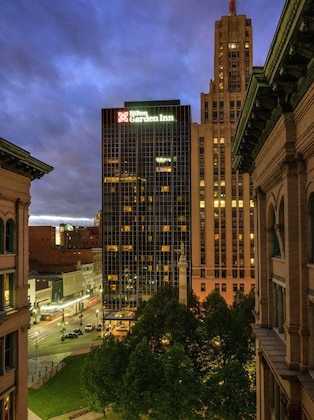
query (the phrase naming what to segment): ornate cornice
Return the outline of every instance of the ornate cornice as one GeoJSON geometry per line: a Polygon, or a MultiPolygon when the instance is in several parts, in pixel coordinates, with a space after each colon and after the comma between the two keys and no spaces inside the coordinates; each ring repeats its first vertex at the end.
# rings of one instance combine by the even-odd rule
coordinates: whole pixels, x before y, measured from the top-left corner
{"type": "Polygon", "coordinates": [[[42,162],[32,157],[29,152],[26,151],[0,137],[0,167],[31,179],[32,180],[40,178],[44,175],[52,171],[53,167],[42,162]]]}
{"type": "Polygon", "coordinates": [[[253,69],[246,97],[238,124],[232,150],[234,155],[233,166],[242,172],[252,173],[254,169],[254,160],[277,122],[282,115],[293,111],[314,81],[314,45],[313,41],[314,35],[314,0],[297,0],[286,3],[264,67],[257,67],[253,69]]]}

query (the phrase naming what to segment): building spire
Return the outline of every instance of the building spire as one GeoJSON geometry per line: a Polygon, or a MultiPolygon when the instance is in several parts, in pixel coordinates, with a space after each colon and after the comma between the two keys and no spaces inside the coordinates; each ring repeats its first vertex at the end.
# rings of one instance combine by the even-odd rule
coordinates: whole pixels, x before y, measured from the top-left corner
{"type": "Polygon", "coordinates": [[[229,15],[236,15],[236,0],[229,0],[229,15]]]}

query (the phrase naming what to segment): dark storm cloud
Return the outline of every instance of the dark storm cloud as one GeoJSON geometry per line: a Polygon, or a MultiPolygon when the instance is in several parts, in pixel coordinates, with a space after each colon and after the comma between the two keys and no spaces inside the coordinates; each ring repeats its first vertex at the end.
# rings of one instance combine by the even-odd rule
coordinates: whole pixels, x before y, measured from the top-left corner
{"type": "MultiPolygon", "coordinates": [[[[32,183],[31,221],[35,224],[36,216],[45,215],[93,219],[101,206],[101,133],[100,108],[123,106],[124,101],[139,100],[180,99],[182,104],[191,104],[194,122],[199,120],[199,92],[208,92],[209,82],[213,77],[213,46],[215,21],[228,14],[228,0],[113,0],[0,0],[1,12],[0,52],[1,56],[0,79],[0,136],[27,150],[35,157],[55,167],[52,173],[32,183]]],[[[284,0],[242,0],[237,7],[237,14],[245,14],[252,19],[254,46],[254,65],[263,65],[283,7],[284,0]]]]}

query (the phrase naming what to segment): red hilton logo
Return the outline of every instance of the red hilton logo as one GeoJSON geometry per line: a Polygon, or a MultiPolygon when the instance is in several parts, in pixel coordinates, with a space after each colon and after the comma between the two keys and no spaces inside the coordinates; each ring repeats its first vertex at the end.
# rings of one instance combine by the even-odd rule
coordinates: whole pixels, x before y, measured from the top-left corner
{"type": "Polygon", "coordinates": [[[117,122],[120,123],[129,123],[129,111],[118,111],[117,116],[117,122]]]}

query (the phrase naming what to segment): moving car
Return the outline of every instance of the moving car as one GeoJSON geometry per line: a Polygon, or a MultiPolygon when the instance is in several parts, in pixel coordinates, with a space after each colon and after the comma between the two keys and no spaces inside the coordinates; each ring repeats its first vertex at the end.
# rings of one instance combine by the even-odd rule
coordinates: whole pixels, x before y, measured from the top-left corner
{"type": "Polygon", "coordinates": [[[78,335],[83,335],[83,331],[79,328],[76,328],[72,331],[78,335]]]}
{"type": "Polygon", "coordinates": [[[65,340],[66,339],[71,339],[78,338],[78,335],[77,334],[73,332],[68,332],[70,333],[67,333],[63,336],[65,340]]]}
{"type": "Polygon", "coordinates": [[[95,329],[95,326],[92,324],[90,323],[86,325],[85,328],[85,332],[90,332],[95,329]]]}
{"type": "Polygon", "coordinates": [[[98,324],[96,328],[97,331],[101,331],[102,329],[102,324],[98,324]]]}

